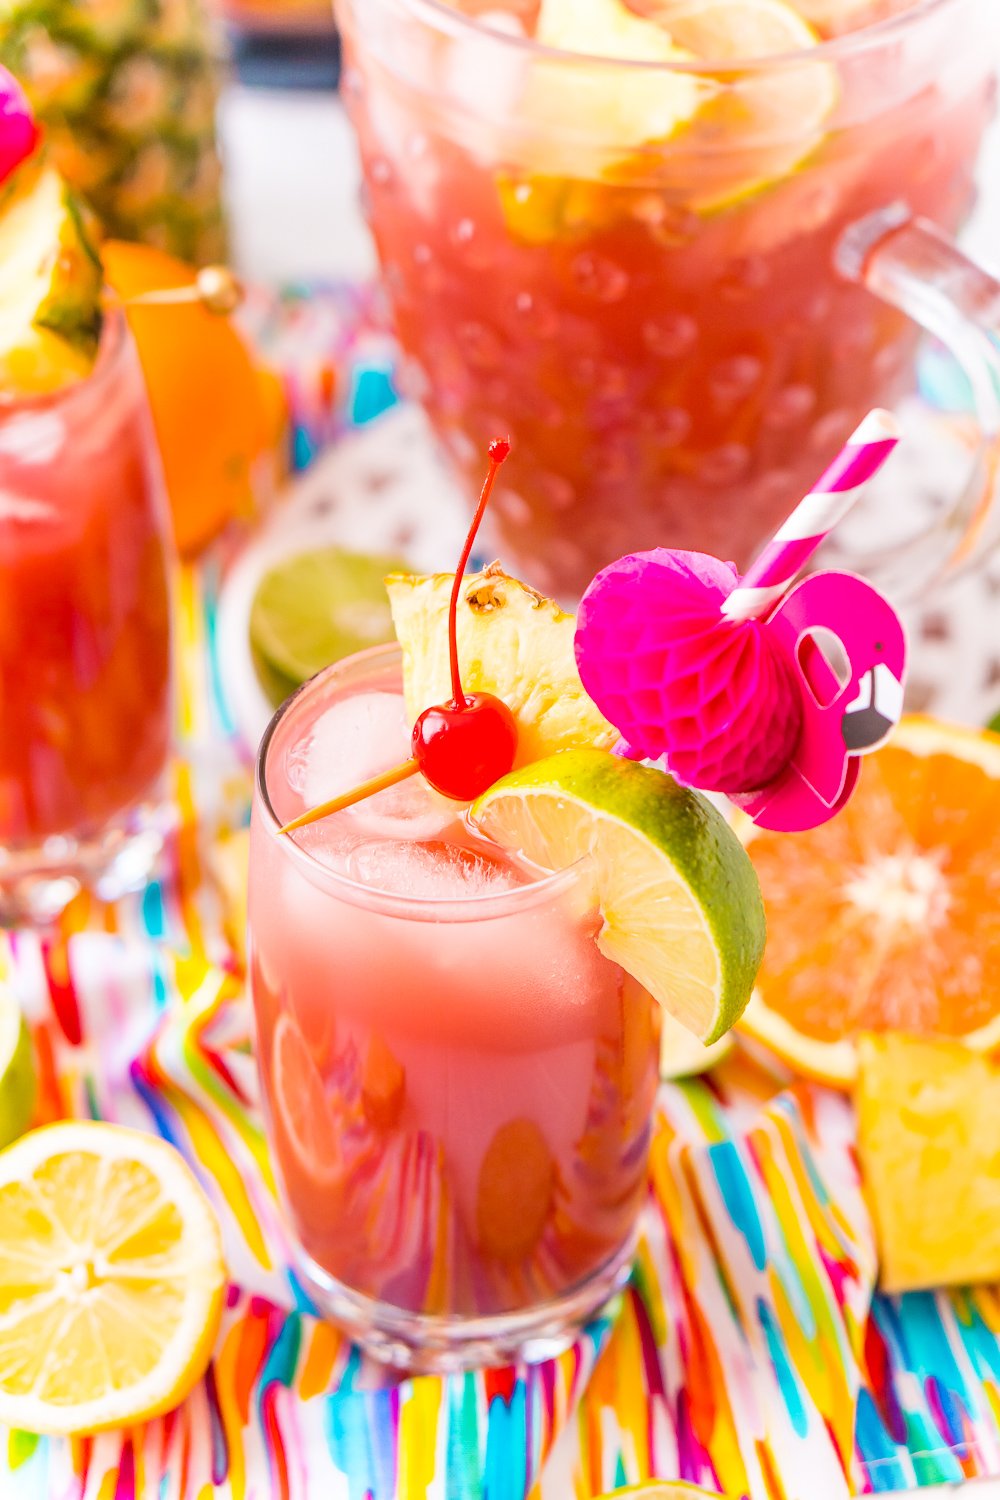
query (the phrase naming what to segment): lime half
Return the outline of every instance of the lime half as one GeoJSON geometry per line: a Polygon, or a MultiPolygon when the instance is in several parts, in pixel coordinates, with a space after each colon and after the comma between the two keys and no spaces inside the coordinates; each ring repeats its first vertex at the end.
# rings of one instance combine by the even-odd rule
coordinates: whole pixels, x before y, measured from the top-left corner
{"type": "Polygon", "coordinates": [[[761,893],[748,856],[720,814],[702,796],[680,787],[661,771],[631,763],[602,750],[570,750],[524,767],[498,782],[473,805],[471,817],[480,830],[503,846],[550,870],[564,868],[589,855],[593,858],[598,901],[603,922],[596,939],[599,949],[646,987],[666,1011],[707,1044],[716,1041],[736,1023],[748,1001],[764,948],[765,924],[761,893]]]}
{"type": "Polygon", "coordinates": [[[262,578],[253,601],[249,625],[251,648],[262,685],[272,699],[280,702],[289,692],[327,665],[357,651],[393,640],[392,619],[384,580],[387,574],[398,572],[402,564],[395,558],[351,553],[338,547],[328,547],[292,557],[274,566],[262,578]]]}
{"type": "Polygon", "coordinates": [[[31,1122],[36,1096],[36,1078],[28,1030],[18,1003],[9,990],[0,987],[0,1148],[5,1147],[25,1132],[31,1122]]]}

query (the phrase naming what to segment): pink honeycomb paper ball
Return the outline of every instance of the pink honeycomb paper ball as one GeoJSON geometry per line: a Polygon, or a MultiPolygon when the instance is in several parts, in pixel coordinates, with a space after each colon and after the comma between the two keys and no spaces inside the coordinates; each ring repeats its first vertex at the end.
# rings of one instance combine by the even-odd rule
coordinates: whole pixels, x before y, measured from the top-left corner
{"type": "Polygon", "coordinates": [[[673,775],[692,787],[731,794],[759,789],[774,780],[790,763],[803,722],[800,689],[792,664],[761,621],[734,622],[721,615],[721,605],[740,579],[733,566],[701,553],[657,549],[624,557],[599,573],[585,593],[577,616],[576,651],[581,678],[588,694],[623,737],[626,754],[636,759],[664,760],[673,775]]]}
{"type": "Polygon", "coordinates": [[[0,183],[6,180],[34,150],[39,140],[39,132],[26,97],[19,84],[8,70],[0,66],[0,183]]]}

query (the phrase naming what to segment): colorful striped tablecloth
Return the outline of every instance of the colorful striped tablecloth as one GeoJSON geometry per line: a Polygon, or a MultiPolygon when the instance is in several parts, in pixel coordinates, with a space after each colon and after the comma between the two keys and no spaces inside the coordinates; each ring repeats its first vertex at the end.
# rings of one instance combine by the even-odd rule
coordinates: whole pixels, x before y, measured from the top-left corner
{"type": "Polygon", "coordinates": [[[995,1290],[884,1299],[874,1294],[874,1237],[859,1187],[851,1106],[837,1095],[798,1083],[740,1051],[707,1080],[663,1087],[658,1111],[650,1196],[636,1271],[626,1294],[567,1353],[542,1365],[392,1383],[311,1312],[289,1264],[261,1127],[247,1000],[239,960],[225,937],[224,910],[209,871],[218,838],[246,820],[249,779],[227,720],[214,648],[217,576],[211,567],[184,575],[181,592],[182,746],[174,780],[180,821],[160,880],[113,909],[78,900],[57,932],[0,937],[0,971],[12,982],[30,1018],[42,1079],[42,1114],[110,1118],[161,1133],[183,1152],[212,1196],[224,1227],[232,1285],[214,1360],[204,1381],[176,1413],[138,1429],[74,1442],[0,1433],[0,1495],[5,1500],[519,1500],[580,1500],[651,1474],[683,1477],[728,1495],[763,1500],[827,1500],[1000,1472],[1000,1294],[995,1290]]]}

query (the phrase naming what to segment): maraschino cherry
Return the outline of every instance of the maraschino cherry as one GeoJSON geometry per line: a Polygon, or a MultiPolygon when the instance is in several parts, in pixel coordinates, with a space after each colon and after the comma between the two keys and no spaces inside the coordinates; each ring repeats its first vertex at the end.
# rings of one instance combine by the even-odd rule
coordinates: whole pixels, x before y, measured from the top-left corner
{"type": "Polygon", "coordinates": [[[512,770],[516,751],[517,727],[511,710],[501,699],[485,691],[466,695],[461,684],[457,638],[457,608],[465,569],[500,466],[511,451],[509,442],[497,439],[489,447],[490,470],[455,574],[450,601],[448,620],[452,695],[447,704],[431,706],[420,715],[413,728],[412,753],[423,776],[434,789],[453,800],[471,801],[512,770]]]}
{"type": "Polygon", "coordinates": [[[419,772],[437,792],[457,801],[472,801],[513,768],[517,742],[517,728],[511,709],[498,697],[485,691],[467,695],[463,689],[458,658],[457,611],[464,573],[500,467],[510,453],[509,440],[492,441],[489,450],[490,469],[456,570],[450,599],[448,622],[452,696],[446,703],[428,708],[418,717],[412,732],[412,758],[289,822],[280,831],[285,834],[331,815],[404,780],[419,772]]]}

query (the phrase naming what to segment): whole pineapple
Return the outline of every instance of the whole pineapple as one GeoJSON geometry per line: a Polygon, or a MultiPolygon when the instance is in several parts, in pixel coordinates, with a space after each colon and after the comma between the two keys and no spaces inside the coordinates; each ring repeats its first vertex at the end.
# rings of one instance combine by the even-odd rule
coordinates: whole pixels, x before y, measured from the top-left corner
{"type": "Polygon", "coordinates": [[[90,203],[110,236],[149,242],[189,262],[204,263],[224,258],[225,238],[215,134],[216,81],[210,34],[199,0],[0,0],[0,59],[22,83],[45,129],[50,151],[58,170],[90,203]]]}

